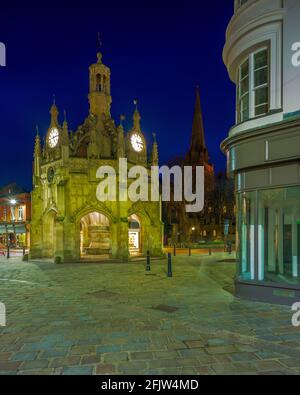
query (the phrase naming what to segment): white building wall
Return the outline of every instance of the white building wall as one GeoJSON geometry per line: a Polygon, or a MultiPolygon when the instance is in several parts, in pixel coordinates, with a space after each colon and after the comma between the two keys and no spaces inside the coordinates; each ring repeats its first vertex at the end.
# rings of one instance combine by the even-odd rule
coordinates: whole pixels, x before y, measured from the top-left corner
{"type": "Polygon", "coordinates": [[[284,0],[284,4],[285,12],[284,16],[283,33],[283,103],[284,115],[299,112],[300,116],[300,0],[284,0]]]}

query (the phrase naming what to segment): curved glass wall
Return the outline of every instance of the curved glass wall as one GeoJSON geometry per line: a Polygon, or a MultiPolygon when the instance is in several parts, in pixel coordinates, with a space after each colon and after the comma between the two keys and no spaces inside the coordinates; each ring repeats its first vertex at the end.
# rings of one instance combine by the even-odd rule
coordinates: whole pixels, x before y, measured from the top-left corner
{"type": "Polygon", "coordinates": [[[238,252],[239,266],[238,277],[242,280],[262,281],[281,284],[292,285],[300,285],[300,187],[291,187],[275,189],[254,191],[238,194],[237,199],[238,213],[238,252]]]}

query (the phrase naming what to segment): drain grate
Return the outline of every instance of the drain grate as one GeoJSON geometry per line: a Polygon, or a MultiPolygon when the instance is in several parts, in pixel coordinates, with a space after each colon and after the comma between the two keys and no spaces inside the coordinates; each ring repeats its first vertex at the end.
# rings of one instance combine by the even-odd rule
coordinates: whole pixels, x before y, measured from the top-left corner
{"type": "Polygon", "coordinates": [[[152,307],[152,309],[162,311],[162,312],[173,313],[179,310],[179,308],[171,306],[165,305],[157,305],[159,306],[152,307]]]}

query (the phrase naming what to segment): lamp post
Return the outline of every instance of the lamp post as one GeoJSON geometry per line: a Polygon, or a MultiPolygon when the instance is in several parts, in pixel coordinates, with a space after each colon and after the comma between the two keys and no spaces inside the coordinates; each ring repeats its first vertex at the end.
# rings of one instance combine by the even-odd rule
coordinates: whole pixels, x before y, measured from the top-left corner
{"type": "MultiPolygon", "coordinates": [[[[17,203],[16,199],[13,198],[9,200],[10,214],[11,220],[12,225],[13,223],[14,234],[14,238],[15,236],[15,227],[14,229],[15,215],[14,210],[17,203]]],[[[7,259],[11,258],[10,257],[10,246],[9,233],[7,230],[7,259]]]]}

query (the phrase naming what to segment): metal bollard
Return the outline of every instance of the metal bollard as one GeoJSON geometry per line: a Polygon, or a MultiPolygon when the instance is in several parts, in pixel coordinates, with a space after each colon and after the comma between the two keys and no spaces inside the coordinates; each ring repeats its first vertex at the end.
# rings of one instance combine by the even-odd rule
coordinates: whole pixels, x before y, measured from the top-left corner
{"type": "Polygon", "coordinates": [[[150,253],[151,252],[147,251],[147,260],[146,271],[149,272],[151,271],[151,266],[150,257],[150,253]]]}
{"type": "Polygon", "coordinates": [[[173,277],[172,268],[172,257],[170,253],[168,255],[168,278],[172,278],[173,277]]]}
{"type": "Polygon", "coordinates": [[[192,254],[191,251],[191,247],[189,247],[189,254],[190,258],[192,254]]]}
{"type": "Polygon", "coordinates": [[[8,244],[7,249],[7,259],[10,259],[10,248],[8,244]]]}

